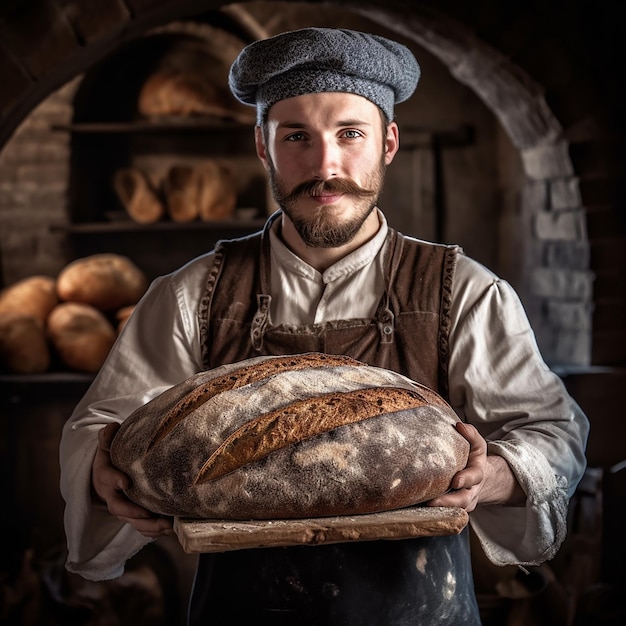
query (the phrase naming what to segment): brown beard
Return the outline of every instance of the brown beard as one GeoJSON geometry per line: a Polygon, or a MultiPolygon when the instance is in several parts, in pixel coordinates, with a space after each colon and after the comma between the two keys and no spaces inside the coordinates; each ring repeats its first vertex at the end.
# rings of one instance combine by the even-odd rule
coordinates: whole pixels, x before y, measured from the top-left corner
{"type": "Polygon", "coordinates": [[[313,180],[303,182],[289,192],[286,191],[273,166],[270,161],[270,183],[273,195],[277,203],[292,222],[301,239],[310,247],[319,248],[334,248],[344,245],[353,239],[375,207],[383,185],[385,170],[384,158],[382,158],[376,171],[371,175],[369,188],[361,187],[349,179],[332,178],[325,181],[313,180]],[[304,217],[296,213],[295,206],[300,197],[313,197],[324,193],[341,193],[353,196],[362,209],[349,221],[337,223],[333,216],[333,206],[321,207],[312,215],[304,217]]]}

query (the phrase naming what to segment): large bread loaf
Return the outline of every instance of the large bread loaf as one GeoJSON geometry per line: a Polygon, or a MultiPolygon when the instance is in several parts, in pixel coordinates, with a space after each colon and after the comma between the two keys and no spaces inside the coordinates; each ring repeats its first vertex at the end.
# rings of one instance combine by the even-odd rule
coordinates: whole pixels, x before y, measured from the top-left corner
{"type": "Polygon", "coordinates": [[[311,353],[282,357],[260,357],[197,374],[151,400],[124,421],[111,446],[111,461],[133,479],[127,495],[142,506],[160,514],[199,518],[244,519],[298,518],[371,513],[417,504],[447,492],[453,475],[466,465],[470,444],[454,429],[459,417],[438,394],[396,373],[343,357],[311,353]]]}

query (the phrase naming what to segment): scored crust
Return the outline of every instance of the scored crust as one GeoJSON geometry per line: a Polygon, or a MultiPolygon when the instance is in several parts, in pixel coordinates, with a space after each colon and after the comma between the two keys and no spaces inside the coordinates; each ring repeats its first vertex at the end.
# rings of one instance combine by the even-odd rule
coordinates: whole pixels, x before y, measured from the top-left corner
{"type": "Polygon", "coordinates": [[[185,396],[169,411],[165,415],[159,424],[148,446],[148,451],[167,436],[171,430],[187,416],[204,403],[222,392],[239,388],[252,383],[260,381],[272,375],[287,371],[292,371],[314,366],[361,365],[362,363],[349,357],[312,353],[302,355],[275,357],[261,363],[243,366],[231,372],[210,380],[199,386],[185,396]]]}
{"type": "Polygon", "coordinates": [[[110,448],[112,463],[132,479],[125,495],[145,508],[159,514],[197,518],[246,519],[272,519],[364,514],[415,505],[447,492],[453,475],[466,465],[470,445],[454,426],[460,420],[449,404],[434,391],[395,372],[346,357],[311,353],[279,357],[257,357],[199,373],[160,393],[124,420],[110,448]]]}
{"type": "Polygon", "coordinates": [[[233,432],[209,458],[193,483],[198,484],[221,477],[249,463],[263,459],[275,451],[344,425],[356,423],[374,416],[422,406],[426,404],[425,398],[413,390],[385,388],[385,396],[376,388],[366,388],[339,394],[333,393],[294,402],[283,408],[258,416],[233,432]]]}

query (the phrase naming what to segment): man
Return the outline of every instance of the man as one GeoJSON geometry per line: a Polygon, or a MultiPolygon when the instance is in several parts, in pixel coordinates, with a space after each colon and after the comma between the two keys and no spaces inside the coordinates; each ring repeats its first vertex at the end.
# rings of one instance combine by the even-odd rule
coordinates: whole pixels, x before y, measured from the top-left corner
{"type": "MultiPolygon", "coordinates": [[[[271,216],[262,233],[222,245],[170,275],[157,279],[139,304],[100,373],[66,425],[61,445],[62,491],[67,503],[68,569],[93,579],[119,576],[125,561],[151,539],[171,531],[171,520],[160,518],[125,499],[128,477],[111,467],[108,448],[119,422],[157,394],[199,371],[253,356],[319,351],[345,354],[401,373],[444,394],[463,421],[457,428],[471,445],[467,467],[453,477],[453,491],[426,503],[432,506],[461,506],[471,513],[470,522],[488,558],[495,564],[537,564],[553,557],[565,537],[567,505],[584,471],[588,421],[542,360],[519,299],[508,285],[456,248],[406,238],[390,229],[377,203],[385,171],[399,148],[399,131],[393,119],[394,104],[411,97],[419,78],[419,66],[407,47],[374,35],[339,29],[302,29],[254,43],[244,49],[230,70],[230,87],[237,98],[257,108],[256,146],[281,211],[271,216]]],[[[394,541],[248,550],[200,556],[190,607],[190,624],[394,625],[407,624],[480,624],[469,555],[467,528],[461,535],[394,541]]]]}

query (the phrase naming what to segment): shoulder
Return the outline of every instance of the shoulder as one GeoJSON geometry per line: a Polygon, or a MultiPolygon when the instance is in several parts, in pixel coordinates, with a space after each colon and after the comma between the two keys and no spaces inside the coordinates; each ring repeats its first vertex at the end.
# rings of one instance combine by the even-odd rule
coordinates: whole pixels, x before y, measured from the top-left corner
{"type": "Polygon", "coordinates": [[[473,291],[479,290],[481,292],[498,283],[503,282],[493,271],[474,259],[465,255],[462,248],[458,245],[438,243],[420,239],[402,234],[405,244],[417,248],[429,249],[443,254],[447,254],[453,259],[455,268],[454,273],[454,293],[462,293],[468,290],[473,291]]]}
{"type": "Polygon", "coordinates": [[[454,285],[455,285],[455,291],[464,291],[468,289],[474,290],[478,289],[482,291],[498,283],[502,282],[501,278],[493,271],[474,259],[465,255],[461,250],[457,256],[454,285]]]}
{"type": "Polygon", "coordinates": [[[183,265],[169,273],[158,277],[152,283],[151,288],[161,287],[178,288],[192,285],[205,280],[207,275],[214,263],[215,257],[215,249],[192,259],[183,265]]]}
{"type": "Polygon", "coordinates": [[[467,318],[470,314],[488,319],[499,318],[499,321],[525,318],[525,313],[519,296],[516,291],[509,283],[487,267],[470,257],[460,254],[457,261],[452,290],[452,302],[451,309],[453,320],[459,321],[467,318]]]}
{"type": "Polygon", "coordinates": [[[206,287],[215,258],[215,251],[214,250],[192,259],[185,264],[169,273],[157,277],[152,281],[148,290],[139,304],[149,304],[153,306],[158,303],[175,305],[176,302],[179,307],[189,308],[191,303],[200,299],[206,287]]]}

